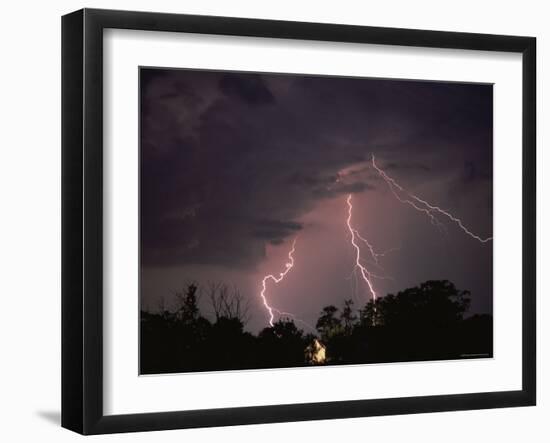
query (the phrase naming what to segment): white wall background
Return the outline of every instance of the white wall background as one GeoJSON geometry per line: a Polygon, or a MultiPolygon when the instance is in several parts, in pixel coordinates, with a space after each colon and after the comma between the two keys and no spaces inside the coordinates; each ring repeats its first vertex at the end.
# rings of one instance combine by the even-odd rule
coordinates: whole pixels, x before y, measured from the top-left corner
{"type": "Polygon", "coordinates": [[[309,21],[537,36],[538,42],[539,245],[539,291],[538,316],[539,382],[538,407],[325,421],[198,430],[174,431],[94,437],[94,441],[224,441],[232,442],[331,441],[347,438],[381,443],[403,441],[440,442],[489,441],[510,442],[546,442],[550,440],[550,384],[544,376],[550,371],[550,326],[544,314],[550,305],[543,297],[550,289],[550,278],[548,274],[550,241],[541,228],[549,219],[549,179],[542,177],[542,170],[550,171],[550,156],[541,153],[546,133],[544,123],[550,119],[550,95],[543,82],[550,74],[550,30],[545,2],[533,0],[517,2],[463,0],[459,2],[391,0],[373,3],[342,0],[335,2],[280,0],[269,2],[241,0],[204,0],[191,2],[147,1],[142,0],[80,1],[53,0],[49,2],[3,2],[0,32],[0,288],[0,439],[7,442],[45,441],[68,442],[85,438],[59,427],[60,397],[60,15],[82,7],[129,9],[309,21]]]}

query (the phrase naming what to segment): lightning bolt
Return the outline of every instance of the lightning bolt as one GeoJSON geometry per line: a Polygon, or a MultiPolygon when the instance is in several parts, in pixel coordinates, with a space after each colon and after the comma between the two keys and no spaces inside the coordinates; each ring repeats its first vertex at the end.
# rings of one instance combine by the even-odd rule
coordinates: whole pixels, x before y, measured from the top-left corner
{"type": "Polygon", "coordinates": [[[453,222],[465,233],[472,238],[482,243],[486,243],[492,240],[494,237],[489,237],[483,238],[469,230],[460,219],[454,216],[449,212],[437,206],[431,204],[417,196],[407,191],[392,178],[388,176],[385,172],[376,165],[375,158],[372,154],[372,166],[380,175],[384,180],[395,197],[401,202],[409,205],[415,209],[426,214],[434,225],[441,229],[445,229],[445,225],[443,225],[436,215],[437,214],[445,217],[453,222]]]}
{"type": "Polygon", "coordinates": [[[368,288],[374,302],[377,298],[377,294],[372,281],[372,280],[378,277],[372,273],[362,264],[361,249],[357,241],[359,239],[364,242],[371,253],[376,262],[378,256],[375,252],[371,244],[365,239],[359,235],[357,230],[351,224],[353,208],[352,201],[352,195],[349,194],[346,201],[348,206],[348,216],[346,222],[351,238],[351,243],[355,252],[355,261],[354,272],[358,270],[361,277],[368,288]]]}
{"type": "Polygon", "coordinates": [[[274,325],[274,311],[280,315],[285,315],[293,318],[297,318],[292,314],[283,312],[273,307],[269,304],[266,296],[267,286],[267,281],[272,280],[276,284],[280,283],[290,271],[294,265],[294,259],[293,255],[295,251],[296,239],[294,239],[291,249],[288,254],[288,260],[285,264],[285,268],[283,272],[279,273],[279,277],[277,277],[272,274],[267,275],[263,277],[262,284],[262,288],[260,294],[261,299],[262,297],[263,304],[267,311],[269,315],[269,323],[272,328],[274,325]]]}
{"type": "MultiPolygon", "coordinates": [[[[355,233],[358,239],[362,241],[367,247],[374,261],[373,263],[380,269],[382,270],[384,269],[380,263],[379,258],[383,257],[392,252],[400,250],[400,248],[392,248],[387,250],[383,252],[376,252],[374,248],[370,242],[365,238],[355,229],[355,233]]],[[[375,278],[384,279],[388,279],[393,280],[393,277],[379,276],[371,273],[375,278]]]]}
{"type": "Polygon", "coordinates": [[[281,311],[273,307],[270,308],[277,313],[281,317],[287,317],[293,320],[297,323],[301,324],[309,329],[313,331],[317,331],[316,330],[312,325],[300,318],[293,314],[289,312],[281,311]]]}
{"type": "MultiPolygon", "coordinates": [[[[391,277],[381,276],[371,271],[364,263],[368,263],[378,269],[383,270],[379,260],[391,252],[400,250],[397,248],[393,248],[381,253],[376,251],[370,241],[357,230],[352,224],[353,207],[352,200],[352,194],[348,194],[346,201],[348,209],[346,223],[350,236],[351,244],[355,253],[355,262],[353,271],[349,278],[354,278],[352,282],[352,295],[356,295],[358,274],[367,287],[374,303],[378,297],[373,281],[377,279],[392,279],[391,277]],[[362,256],[362,245],[366,246],[370,260],[362,256]]],[[[450,212],[428,202],[406,190],[377,166],[374,155],[372,155],[372,166],[384,180],[397,200],[426,215],[434,226],[445,232],[447,228],[441,221],[439,217],[443,216],[455,223],[462,231],[472,238],[482,243],[486,243],[492,240],[492,237],[483,238],[469,230],[460,219],[454,216],[450,212]]],[[[275,313],[282,317],[288,317],[306,326],[312,330],[316,330],[311,325],[291,313],[282,311],[269,304],[267,297],[267,284],[269,280],[276,284],[280,283],[294,266],[294,255],[296,244],[295,238],[288,254],[288,260],[285,264],[285,269],[277,276],[270,274],[263,276],[260,295],[264,306],[269,316],[269,324],[273,328],[275,313]]],[[[336,182],[340,181],[340,175],[338,175],[336,182]]]]}

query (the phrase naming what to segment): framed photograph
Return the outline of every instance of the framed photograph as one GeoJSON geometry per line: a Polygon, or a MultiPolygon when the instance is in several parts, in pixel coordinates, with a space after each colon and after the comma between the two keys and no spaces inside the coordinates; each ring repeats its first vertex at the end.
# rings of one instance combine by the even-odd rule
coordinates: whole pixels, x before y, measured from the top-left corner
{"type": "Polygon", "coordinates": [[[62,221],[62,426],[83,434],[92,434],[535,405],[536,398],[535,311],[536,301],[535,76],[536,38],[249,19],[84,9],[62,17],[62,221]]]}

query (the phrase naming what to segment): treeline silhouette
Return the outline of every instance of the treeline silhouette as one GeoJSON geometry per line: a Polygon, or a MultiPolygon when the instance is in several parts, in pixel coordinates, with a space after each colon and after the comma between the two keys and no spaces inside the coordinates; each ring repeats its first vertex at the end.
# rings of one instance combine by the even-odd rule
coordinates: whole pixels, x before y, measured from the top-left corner
{"type": "Polygon", "coordinates": [[[368,302],[364,307],[356,310],[352,300],[345,300],[341,308],[331,305],[323,308],[316,323],[316,334],[306,333],[296,325],[292,318],[284,318],[254,335],[244,329],[249,316],[246,300],[235,288],[231,289],[222,284],[211,285],[207,291],[213,313],[211,320],[202,315],[198,304],[199,290],[197,284],[189,284],[184,293],[177,294],[176,308],[169,310],[163,308],[157,313],[141,311],[140,373],[145,374],[244,369],[295,367],[319,364],[351,364],[489,357],[493,354],[492,315],[478,314],[465,318],[470,302],[470,292],[458,290],[451,281],[426,281],[418,286],[368,302]]]}

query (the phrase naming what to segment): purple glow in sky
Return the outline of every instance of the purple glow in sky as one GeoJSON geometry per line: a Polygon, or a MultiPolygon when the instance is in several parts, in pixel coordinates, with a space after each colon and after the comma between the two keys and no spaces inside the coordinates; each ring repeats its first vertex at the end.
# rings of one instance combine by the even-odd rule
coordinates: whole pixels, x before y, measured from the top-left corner
{"type": "Polygon", "coordinates": [[[268,283],[269,302],[278,310],[289,312],[313,326],[322,308],[352,298],[359,309],[373,296],[371,290],[357,274],[357,251],[350,240],[348,196],[353,200],[353,229],[370,243],[375,252],[390,251],[374,260],[359,237],[355,238],[362,249],[363,264],[377,276],[371,280],[377,295],[383,296],[429,280],[446,279],[471,292],[471,312],[492,313],[492,241],[479,242],[492,236],[492,144],[493,98],[492,85],[437,82],[141,68],[141,304],[144,309],[157,310],[163,298],[166,303],[189,282],[223,282],[235,286],[250,300],[251,314],[247,329],[254,331],[269,325],[270,316],[260,296],[265,275],[283,273],[296,237],[292,271],[276,284],[268,283]],[[445,228],[435,228],[427,214],[401,202],[371,161],[374,154],[377,166],[409,193],[461,220],[462,226],[440,212],[434,213],[445,228]]]}

